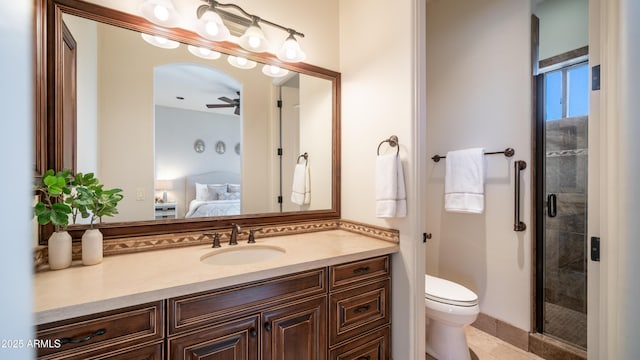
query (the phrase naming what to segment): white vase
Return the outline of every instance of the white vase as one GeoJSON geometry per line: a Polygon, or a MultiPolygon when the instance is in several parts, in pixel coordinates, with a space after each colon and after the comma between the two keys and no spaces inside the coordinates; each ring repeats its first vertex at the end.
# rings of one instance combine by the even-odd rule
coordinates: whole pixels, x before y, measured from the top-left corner
{"type": "Polygon", "coordinates": [[[103,256],[103,236],[99,229],[89,229],[84,232],[82,239],[82,261],[83,265],[94,265],[102,262],[103,256]]]}
{"type": "Polygon", "coordinates": [[[72,238],[67,231],[56,231],[49,237],[48,244],[48,259],[49,265],[52,270],[63,269],[69,267],[72,261],[72,238]]]}

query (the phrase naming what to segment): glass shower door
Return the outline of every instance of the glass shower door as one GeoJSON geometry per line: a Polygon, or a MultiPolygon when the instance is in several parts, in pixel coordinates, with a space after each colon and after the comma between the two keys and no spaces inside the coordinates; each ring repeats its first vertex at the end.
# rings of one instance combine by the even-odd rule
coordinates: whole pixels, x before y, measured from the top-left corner
{"type": "Polygon", "coordinates": [[[538,302],[543,314],[541,327],[543,333],[583,348],[587,346],[587,162],[588,85],[589,76],[587,63],[581,63],[544,74],[544,121],[538,123],[543,129],[543,189],[538,196],[542,196],[543,209],[539,215],[543,219],[541,239],[538,249],[542,254],[538,268],[543,270],[543,288],[538,290],[538,296],[542,295],[538,302]]]}

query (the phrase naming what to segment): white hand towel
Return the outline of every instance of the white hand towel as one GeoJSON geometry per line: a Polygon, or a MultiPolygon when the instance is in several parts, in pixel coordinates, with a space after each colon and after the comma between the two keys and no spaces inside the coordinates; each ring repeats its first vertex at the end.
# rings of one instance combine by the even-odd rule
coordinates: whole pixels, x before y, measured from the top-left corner
{"type": "Polygon", "coordinates": [[[294,204],[301,205],[310,204],[310,174],[309,167],[306,162],[297,164],[294,170],[293,184],[292,189],[291,200],[294,204]]]}
{"type": "Polygon", "coordinates": [[[397,217],[402,217],[406,216],[406,196],[404,184],[404,177],[400,158],[395,154],[379,155],[376,160],[376,217],[382,218],[397,217]]]}
{"type": "Polygon", "coordinates": [[[445,187],[445,210],[451,212],[473,213],[478,214],[483,213],[484,207],[484,182],[485,178],[484,153],[484,149],[480,148],[471,148],[473,149],[460,150],[448,152],[446,156],[445,187]]]}

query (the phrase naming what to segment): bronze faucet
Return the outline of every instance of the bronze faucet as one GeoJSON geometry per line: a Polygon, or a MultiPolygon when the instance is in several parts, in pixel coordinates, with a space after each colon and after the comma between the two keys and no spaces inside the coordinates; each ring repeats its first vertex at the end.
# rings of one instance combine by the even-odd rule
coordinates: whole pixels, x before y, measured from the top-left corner
{"type": "Polygon", "coordinates": [[[237,236],[241,229],[240,225],[236,224],[232,224],[232,229],[229,242],[229,245],[236,245],[238,244],[237,240],[237,236]]]}

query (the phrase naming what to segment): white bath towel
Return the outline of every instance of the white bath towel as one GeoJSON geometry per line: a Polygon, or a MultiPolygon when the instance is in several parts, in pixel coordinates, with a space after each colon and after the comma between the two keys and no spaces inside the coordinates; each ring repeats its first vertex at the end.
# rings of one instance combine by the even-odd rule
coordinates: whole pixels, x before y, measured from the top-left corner
{"type": "Polygon", "coordinates": [[[388,154],[386,155],[379,155],[376,160],[376,217],[382,218],[399,217],[406,217],[406,196],[403,171],[401,161],[397,154],[388,154]]]}
{"type": "Polygon", "coordinates": [[[301,205],[310,204],[310,172],[309,167],[306,161],[304,163],[300,163],[296,164],[294,171],[293,183],[292,188],[291,200],[294,204],[301,205]]]}
{"type": "Polygon", "coordinates": [[[484,149],[480,148],[467,149],[448,152],[446,156],[445,187],[445,210],[451,212],[473,213],[478,214],[482,213],[484,209],[484,182],[485,178],[484,149]]]}

